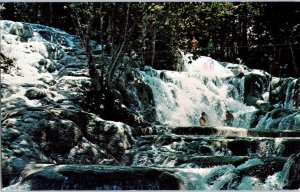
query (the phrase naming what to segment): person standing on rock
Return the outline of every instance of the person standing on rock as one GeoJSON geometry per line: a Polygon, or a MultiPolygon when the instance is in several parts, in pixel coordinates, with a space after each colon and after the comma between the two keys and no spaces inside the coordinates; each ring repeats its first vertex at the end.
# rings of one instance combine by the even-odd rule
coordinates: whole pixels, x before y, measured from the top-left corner
{"type": "Polygon", "coordinates": [[[194,35],[193,38],[191,42],[191,52],[195,52],[197,48],[198,42],[198,41],[195,37],[194,35]]]}
{"type": "Polygon", "coordinates": [[[201,116],[199,119],[199,124],[202,126],[207,126],[208,124],[208,122],[206,118],[205,119],[206,114],[207,113],[203,112],[202,111],[201,116]]]}
{"type": "Polygon", "coordinates": [[[233,124],[234,117],[232,113],[230,111],[226,111],[226,115],[225,124],[228,126],[232,126],[233,124]]]}

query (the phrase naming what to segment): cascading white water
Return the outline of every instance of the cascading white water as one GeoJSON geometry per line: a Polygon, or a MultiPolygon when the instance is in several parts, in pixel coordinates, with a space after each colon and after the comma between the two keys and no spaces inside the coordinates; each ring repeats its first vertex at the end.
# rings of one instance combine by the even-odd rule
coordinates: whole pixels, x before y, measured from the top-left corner
{"type": "Polygon", "coordinates": [[[296,79],[292,81],[289,81],[288,86],[286,92],[284,106],[285,109],[289,109],[293,107],[293,101],[292,103],[293,99],[292,97],[293,95],[293,91],[295,88],[296,82],[297,84],[297,79],[296,79]]]}
{"type": "MultiPolygon", "coordinates": [[[[227,110],[232,111],[235,118],[237,118],[244,114],[254,111],[255,107],[248,107],[242,103],[243,93],[233,89],[233,86],[229,84],[227,80],[234,77],[233,73],[228,69],[223,66],[217,61],[209,57],[202,56],[190,63],[188,62],[191,55],[188,54],[184,56],[185,71],[181,72],[162,70],[155,70],[149,67],[145,69],[145,72],[141,72],[141,77],[140,78],[151,86],[156,104],[156,106],[158,121],[167,125],[195,126],[199,125],[198,119],[199,119],[201,112],[205,112],[210,125],[217,126],[224,125],[225,113],[227,110]],[[235,96],[231,95],[233,91],[235,96]]],[[[238,126],[239,123],[235,121],[234,126],[238,126]]]]}
{"type": "Polygon", "coordinates": [[[298,182],[298,188],[300,185],[299,186],[300,174],[300,154],[293,154],[293,155],[289,157],[289,158],[284,166],[283,170],[282,171],[282,175],[281,182],[283,186],[296,185],[296,182],[298,182]]]}

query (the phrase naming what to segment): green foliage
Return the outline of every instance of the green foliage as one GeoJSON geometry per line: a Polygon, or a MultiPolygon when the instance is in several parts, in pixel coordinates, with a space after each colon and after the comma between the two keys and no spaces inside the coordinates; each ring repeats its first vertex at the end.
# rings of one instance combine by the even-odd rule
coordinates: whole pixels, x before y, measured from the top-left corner
{"type": "MultiPolygon", "coordinates": [[[[233,61],[238,57],[251,67],[268,69],[268,62],[261,60],[264,54],[271,56],[279,63],[288,63],[292,75],[298,75],[292,71],[297,71],[297,66],[291,64],[299,62],[299,37],[300,27],[299,23],[300,17],[300,3],[295,2],[193,2],[143,2],[139,3],[131,3],[128,24],[128,30],[132,29],[128,38],[128,46],[124,47],[124,52],[128,52],[132,47],[138,52],[140,61],[149,64],[151,60],[153,48],[155,52],[154,67],[172,69],[172,60],[168,66],[155,65],[163,56],[168,57],[179,48],[189,47],[192,36],[196,36],[199,42],[199,53],[205,55],[209,54],[214,58],[222,60],[233,61]]],[[[88,21],[92,15],[94,19],[90,38],[104,43],[108,36],[112,37],[115,51],[122,44],[124,37],[124,30],[126,23],[126,3],[117,3],[113,2],[99,3],[75,2],[77,3],[1,3],[1,15],[3,19],[40,23],[60,28],[74,34],[79,26],[71,22],[72,18],[80,21],[80,27],[84,30],[90,27],[88,21]],[[95,13],[91,12],[94,5],[96,8],[95,13]]]]}

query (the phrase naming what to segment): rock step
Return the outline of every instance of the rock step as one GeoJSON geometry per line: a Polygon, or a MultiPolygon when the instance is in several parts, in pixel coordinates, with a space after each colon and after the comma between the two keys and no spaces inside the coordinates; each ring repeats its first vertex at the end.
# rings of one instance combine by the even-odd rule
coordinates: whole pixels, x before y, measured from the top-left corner
{"type": "MultiPolygon", "coordinates": [[[[203,168],[217,166],[223,165],[227,165],[232,164],[230,165],[238,166],[246,162],[246,161],[252,159],[248,156],[199,156],[183,155],[185,156],[178,157],[177,161],[175,164],[176,166],[179,165],[191,163],[196,165],[199,167],[203,168]]],[[[268,163],[274,162],[276,165],[276,167],[272,167],[278,171],[282,170],[283,167],[288,158],[282,157],[263,157],[261,158],[260,158],[265,164],[268,163]]]]}
{"type": "Polygon", "coordinates": [[[243,156],[251,154],[256,154],[260,156],[277,156],[288,157],[295,153],[300,153],[300,138],[289,138],[291,137],[283,138],[257,137],[251,137],[213,136],[186,135],[185,135],[154,135],[150,136],[143,136],[135,143],[139,147],[150,145],[154,145],[158,144],[164,146],[169,145],[172,150],[183,152],[189,154],[193,153],[204,154],[213,154],[217,152],[223,153],[229,150],[231,155],[236,155],[243,156]]]}
{"type": "MultiPolygon", "coordinates": [[[[198,126],[200,127],[167,127],[167,130],[170,130],[171,132],[172,133],[180,135],[211,135],[228,136],[255,137],[300,137],[300,131],[282,130],[268,130],[239,128],[231,127],[202,127],[198,126]]],[[[156,128],[159,129],[159,127],[156,128]]]]}
{"type": "Polygon", "coordinates": [[[187,155],[183,155],[179,157],[178,157],[176,162],[175,165],[175,166],[179,166],[183,164],[189,164],[191,163],[198,166],[198,167],[205,168],[210,167],[223,165],[227,165],[231,164],[235,166],[238,166],[244,163],[251,158],[247,156],[201,156],[187,155]]]}
{"type": "Polygon", "coordinates": [[[30,164],[24,170],[22,176],[21,184],[29,181],[31,190],[168,190],[176,190],[185,189],[183,181],[174,175],[174,170],[165,168],[134,167],[120,166],[83,165],[56,165],[30,164]]]}
{"type": "MultiPolygon", "coordinates": [[[[30,190],[186,190],[185,182],[180,176],[179,178],[177,173],[187,169],[175,168],[149,167],[110,166],[92,165],[63,165],[41,164],[29,164],[23,171],[19,185],[26,183],[28,191],[28,184],[30,190]]],[[[244,176],[246,175],[256,177],[263,181],[265,179],[276,172],[281,171],[286,159],[280,158],[268,158],[260,160],[263,162],[262,163],[254,165],[243,166],[232,169],[232,171],[240,176],[244,176]]],[[[185,161],[202,162],[214,162],[218,163],[221,161],[214,157],[187,157],[185,161]]],[[[227,162],[231,161],[234,164],[239,165],[246,161],[249,157],[225,157],[219,158],[227,162]]],[[[211,175],[206,179],[214,180],[213,176],[218,176],[218,173],[211,175]]],[[[189,168],[192,174],[198,168],[189,168]]]]}

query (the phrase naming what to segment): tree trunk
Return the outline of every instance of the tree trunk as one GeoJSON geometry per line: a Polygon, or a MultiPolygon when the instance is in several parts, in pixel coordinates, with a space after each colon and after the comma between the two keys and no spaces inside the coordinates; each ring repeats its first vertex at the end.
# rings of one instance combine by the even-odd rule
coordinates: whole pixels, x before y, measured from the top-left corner
{"type": "Polygon", "coordinates": [[[243,8],[242,21],[241,38],[241,42],[240,57],[244,60],[246,57],[248,49],[248,39],[247,34],[248,24],[248,20],[247,13],[248,11],[245,5],[243,8]]]}
{"type": "Polygon", "coordinates": [[[108,69],[108,74],[107,83],[109,88],[112,89],[114,84],[115,83],[113,79],[114,77],[115,72],[119,66],[120,65],[120,61],[119,63],[118,60],[122,52],[126,42],[127,42],[128,24],[129,19],[130,3],[127,3],[126,20],[124,31],[124,38],[121,46],[118,51],[117,55],[114,57],[113,62],[108,69]]]}
{"type": "Polygon", "coordinates": [[[152,44],[152,48],[151,61],[151,66],[154,67],[155,53],[156,46],[155,48],[156,44],[156,29],[155,29],[151,32],[153,32],[152,35],[152,41],[151,39],[152,44]]]}
{"type": "Polygon", "coordinates": [[[92,33],[92,26],[94,22],[94,17],[96,14],[96,8],[95,4],[92,4],[92,13],[88,23],[88,27],[86,39],[85,45],[86,49],[86,53],[88,60],[89,73],[92,83],[93,86],[96,92],[96,95],[99,96],[98,94],[99,94],[101,90],[101,86],[99,80],[99,76],[100,76],[96,68],[95,64],[93,60],[93,56],[92,51],[90,45],[91,31],[92,33]]]}
{"type": "Polygon", "coordinates": [[[51,1],[49,4],[49,18],[48,25],[51,26],[53,22],[53,14],[54,16],[53,11],[53,7],[51,1]]]}
{"type": "Polygon", "coordinates": [[[145,57],[146,43],[147,29],[147,25],[145,21],[143,22],[142,33],[142,66],[145,66],[145,57]]]}
{"type": "MultiPolygon", "coordinates": [[[[101,3],[100,5],[100,11],[101,15],[100,20],[100,36],[101,50],[102,58],[101,62],[102,60],[101,67],[101,73],[99,79],[101,88],[103,89],[104,88],[104,69],[105,65],[104,56],[104,50],[103,33],[103,17],[102,10],[103,8],[101,3]]],[[[106,46],[108,46],[107,43],[108,43],[107,41],[106,46]]],[[[105,90],[101,90],[103,91],[105,90]]]]}
{"type": "Polygon", "coordinates": [[[288,42],[291,54],[292,60],[292,64],[295,71],[296,75],[298,75],[298,69],[297,64],[295,58],[293,49],[289,39],[288,38],[288,42]]]}

